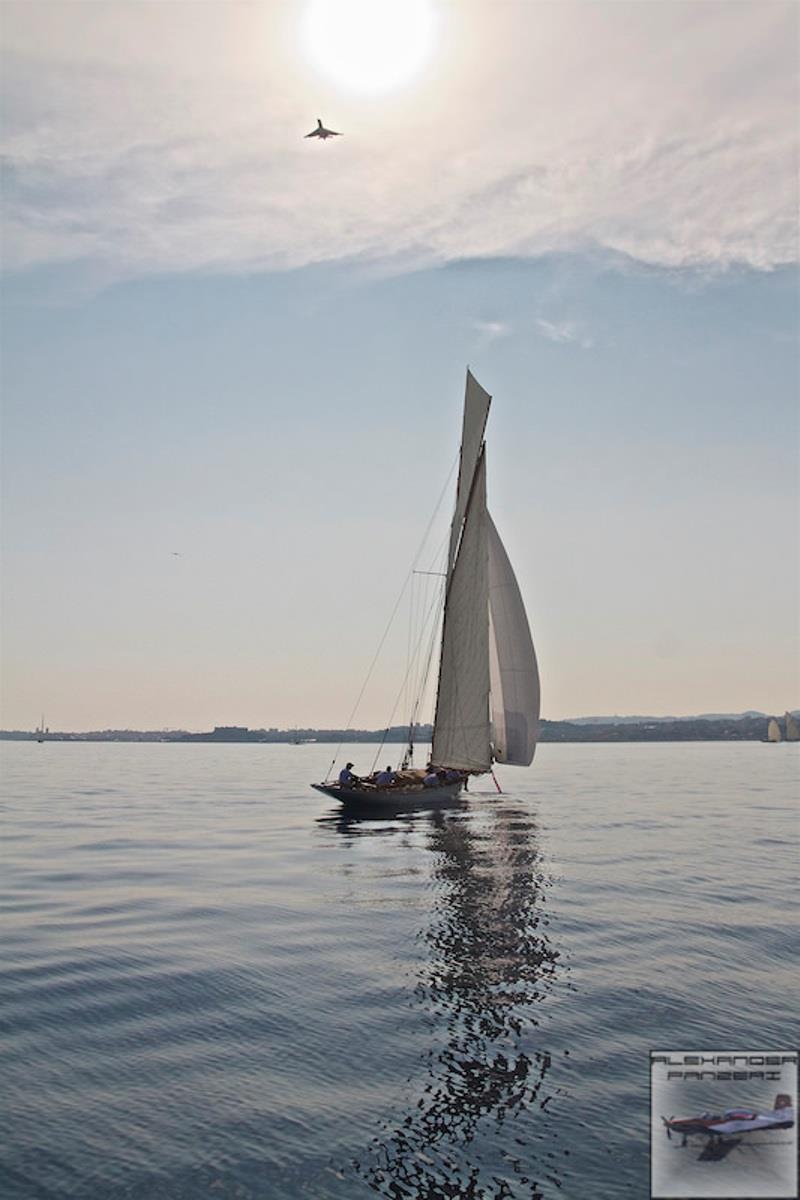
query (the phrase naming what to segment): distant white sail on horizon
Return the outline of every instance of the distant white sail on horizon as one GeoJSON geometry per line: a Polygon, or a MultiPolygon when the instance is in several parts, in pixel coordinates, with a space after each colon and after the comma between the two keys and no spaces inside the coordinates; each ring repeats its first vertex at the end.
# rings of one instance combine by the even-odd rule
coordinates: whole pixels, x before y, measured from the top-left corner
{"type": "Polygon", "coordinates": [[[508,556],[490,514],[488,520],[489,603],[490,627],[490,705],[495,760],[512,765],[529,766],[533,760],[539,731],[540,687],[537,661],[527,617],[518,584],[508,556]]]}
{"type": "Polygon", "coordinates": [[[769,720],[767,735],[767,740],[771,742],[780,742],[782,738],[780,727],[776,719],[774,718],[769,720]]]}
{"type": "Polygon", "coordinates": [[[800,741],[800,727],[796,719],[788,710],[785,714],[785,737],[787,741],[800,741]]]}

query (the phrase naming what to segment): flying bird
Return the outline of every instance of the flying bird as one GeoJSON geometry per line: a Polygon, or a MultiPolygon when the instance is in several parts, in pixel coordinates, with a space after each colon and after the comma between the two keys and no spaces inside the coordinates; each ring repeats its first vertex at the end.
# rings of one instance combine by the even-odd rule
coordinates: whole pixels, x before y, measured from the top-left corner
{"type": "Polygon", "coordinates": [[[317,128],[315,129],[305,136],[305,138],[318,138],[324,140],[330,137],[341,136],[343,135],[338,132],[330,130],[324,127],[320,119],[318,118],[317,128]]]}

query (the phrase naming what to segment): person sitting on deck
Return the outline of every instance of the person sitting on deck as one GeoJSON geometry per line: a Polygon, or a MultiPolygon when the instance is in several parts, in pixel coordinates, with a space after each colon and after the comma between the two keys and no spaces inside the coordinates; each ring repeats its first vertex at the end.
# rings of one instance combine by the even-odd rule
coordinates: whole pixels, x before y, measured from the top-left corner
{"type": "Polygon", "coordinates": [[[375,778],[375,784],[379,787],[385,787],[392,786],[396,781],[396,775],[392,770],[390,765],[387,765],[384,771],[378,772],[375,778]]]}
{"type": "Polygon", "coordinates": [[[464,777],[461,771],[453,768],[446,770],[445,782],[449,784],[451,783],[462,782],[464,777]]]}
{"type": "Polygon", "coordinates": [[[441,782],[437,773],[432,767],[425,776],[423,780],[423,785],[428,788],[439,787],[441,782]]]}
{"type": "Polygon", "coordinates": [[[352,787],[357,785],[360,781],[358,777],[352,773],[353,762],[348,762],[344,768],[340,771],[338,781],[340,786],[345,787],[352,787]]]}

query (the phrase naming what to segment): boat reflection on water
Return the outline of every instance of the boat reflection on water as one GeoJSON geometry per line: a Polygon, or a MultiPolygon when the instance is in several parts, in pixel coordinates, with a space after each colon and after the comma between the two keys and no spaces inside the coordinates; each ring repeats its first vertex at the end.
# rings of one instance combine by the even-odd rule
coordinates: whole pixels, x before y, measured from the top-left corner
{"type": "Polygon", "coordinates": [[[461,793],[438,802],[434,807],[422,793],[418,803],[408,802],[399,802],[396,808],[382,804],[370,805],[361,801],[356,805],[341,803],[337,814],[321,818],[321,822],[343,834],[356,836],[367,830],[371,833],[393,832],[393,826],[381,827],[380,822],[399,821],[415,822],[433,820],[445,813],[467,809],[469,802],[469,795],[461,793]]]}
{"type": "MultiPolygon", "coordinates": [[[[352,1166],[374,1191],[389,1197],[440,1198],[541,1197],[545,1180],[559,1189],[558,1156],[548,1136],[543,1085],[551,1063],[540,1034],[541,1003],[553,986],[559,955],[547,935],[544,900],[549,881],[537,847],[535,820],[523,805],[505,796],[474,808],[472,798],[464,798],[457,809],[409,817],[418,832],[421,819],[426,823],[428,849],[434,853],[434,901],[430,917],[418,936],[424,951],[414,995],[430,1030],[430,1045],[417,1078],[410,1080],[406,1108],[383,1122],[364,1155],[352,1166]]],[[[399,832],[396,825],[358,829],[366,815],[341,811],[335,824],[343,834],[399,832]]]]}

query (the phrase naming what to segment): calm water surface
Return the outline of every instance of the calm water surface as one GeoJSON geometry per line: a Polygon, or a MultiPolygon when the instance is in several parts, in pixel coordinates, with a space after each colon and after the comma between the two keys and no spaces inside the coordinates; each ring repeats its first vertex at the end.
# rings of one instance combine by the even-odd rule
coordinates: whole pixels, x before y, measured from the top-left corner
{"type": "MultiPolygon", "coordinates": [[[[788,1047],[796,1043],[796,864],[798,747],[754,744],[542,746],[530,771],[502,770],[503,796],[485,786],[449,811],[360,820],[306,786],[323,775],[333,751],[329,746],[4,744],[3,974],[0,990],[4,1130],[0,1182],[4,1200],[166,1200],[192,1198],[514,1198],[645,1197],[648,1193],[648,1060],[650,1047],[788,1047]]],[[[369,767],[375,747],[347,748],[358,769],[369,767]]]]}

